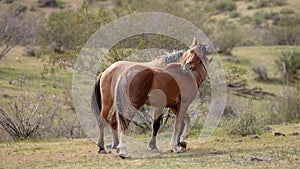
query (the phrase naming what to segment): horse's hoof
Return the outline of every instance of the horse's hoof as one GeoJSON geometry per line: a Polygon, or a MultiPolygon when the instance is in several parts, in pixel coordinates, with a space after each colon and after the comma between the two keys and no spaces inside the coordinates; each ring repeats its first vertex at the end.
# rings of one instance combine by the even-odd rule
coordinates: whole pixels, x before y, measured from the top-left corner
{"type": "Polygon", "coordinates": [[[124,152],[122,153],[120,150],[118,154],[120,158],[125,159],[129,158],[129,157],[126,152],[125,154],[124,152]]]}
{"type": "Polygon", "coordinates": [[[181,141],[177,144],[184,149],[186,149],[187,145],[187,143],[183,141],[181,141]]]}
{"type": "Polygon", "coordinates": [[[171,152],[175,153],[179,153],[184,152],[180,149],[182,148],[176,147],[175,147],[171,149],[171,152]]]}
{"type": "Polygon", "coordinates": [[[119,157],[122,159],[126,159],[130,157],[124,154],[119,154],[119,157]]]}
{"type": "Polygon", "coordinates": [[[99,149],[98,154],[107,154],[106,150],[100,150],[99,149]]]}
{"type": "Polygon", "coordinates": [[[158,148],[152,148],[151,147],[150,152],[155,153],[160,153],[158,148]]]}

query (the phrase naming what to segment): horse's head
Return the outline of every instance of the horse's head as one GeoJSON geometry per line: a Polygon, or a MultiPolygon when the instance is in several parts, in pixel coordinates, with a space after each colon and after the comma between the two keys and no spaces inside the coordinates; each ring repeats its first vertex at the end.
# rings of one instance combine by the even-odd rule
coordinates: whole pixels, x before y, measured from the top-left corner
{"type": "Polygon", "coordinates": [[[182,67],[183,71],[185,71],[186,72],[195,70],[200,64],[205,64],[203,65],[207,67],[208,65],[212,60],[207,58],[208,53],[207,49],[205,45],[197,42],[196,38],[194,38],[192,45],[191,45],[189,50],[186,51],[183,55],[181,59],[182,67]]]}

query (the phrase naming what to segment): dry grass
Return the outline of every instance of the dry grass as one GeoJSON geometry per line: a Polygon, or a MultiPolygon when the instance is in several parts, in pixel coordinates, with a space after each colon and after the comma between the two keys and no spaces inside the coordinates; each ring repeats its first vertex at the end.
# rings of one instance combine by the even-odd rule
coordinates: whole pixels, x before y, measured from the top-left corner
{"type": "Polygon", "coordinates": [[[187,152],[179,154],[175,154],[167,152],[162,154],[146,158],[131,158],[126,160],[122,160],[114,154],[109,154],[101,155],[97,154],[97,146],[91,141],[87,139],[81,139],[69,140],[65,139],[28,141],[18,142],[6,142],[0,143],[0,168],[279,168],[297,168],[300,163],[300,141],[299,136],[291,136],[290,134],[294,132],[299,132],[300,128],[300,124],[292,124],[288,125],[271,126],[274,131],[262,135],[260,139],[253,139],[250,137],[236,137],[232,138],[223,136],[220,131],[207,142],[203,144],[199,144],[196,137],[190,138],[189,148],[187,152]],[[275,137],[273,132],[283,132],[286,136],[275,137]]]}

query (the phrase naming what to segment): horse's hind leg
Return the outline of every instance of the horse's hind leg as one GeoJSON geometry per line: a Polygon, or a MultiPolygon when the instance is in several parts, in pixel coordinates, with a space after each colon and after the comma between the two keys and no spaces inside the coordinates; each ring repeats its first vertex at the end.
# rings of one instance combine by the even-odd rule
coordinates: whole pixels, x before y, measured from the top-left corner
{"type": "Polygon", "coordinates": [[[123,159],[128,158],[127,151],[126,139],[129,131],[128,130],[129,125],[133,117],[134,116],[126,117],[124,116],[120,113],[117,114],[118,122],[118,129],[120,141],[117,147],[118,150],[117,151],[119,156],[123,159]]]}
{"type": "Polygon", "coordinates": [[[112,129],[112,134],[113,138],[112,143],[110,147],[110,148],[115,149],[116,149],[119,143],[118,134],[118,124],[117,119],[116,110],[114,110],[111,117],[110,121],[110,125],[112,129]]]}
{"type": "Polygon", "coordinates": [[[156,108],[155,106],[154,111],[154,118],[152,126],[152,134],[151,139],[149,143],[150,150],[153,152],[158,152],[158,149],[156,143],[156,138],[158,131],[160,127],[160,122],[162,118],[163,114],[162,115],[163,108],[156,108]]]}
{"type": "Polygon", "coordinates": [[[102,99],[102,108],[101,113],[99,119],[99,135],[98,144],[97,142],[99,149],[98,153],[102,154],[105,153],[106,153],[104,146],[104,130],[108,120],[108,117],[110,109],[112,106],[113,102],[114,101],[110,100],[104,102],[102,99]]]}

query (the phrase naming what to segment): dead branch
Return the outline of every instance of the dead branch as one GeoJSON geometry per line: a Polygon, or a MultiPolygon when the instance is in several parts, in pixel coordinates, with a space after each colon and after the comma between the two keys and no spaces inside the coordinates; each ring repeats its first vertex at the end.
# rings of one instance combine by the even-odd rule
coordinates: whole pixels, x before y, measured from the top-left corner
{"type": "Polygon", "coordinates": [[[256,87],[251,89],[247,88],[247,84],[242,80],[235,82],[231,82],[227,84],[229,92],[235,95],[248,98],[252,98],[255,99],[260,100],[268,96],[274,97],[276,95],[273,93],[269,93],[271,92],[264,91],[260,88],[256,87]]]}

